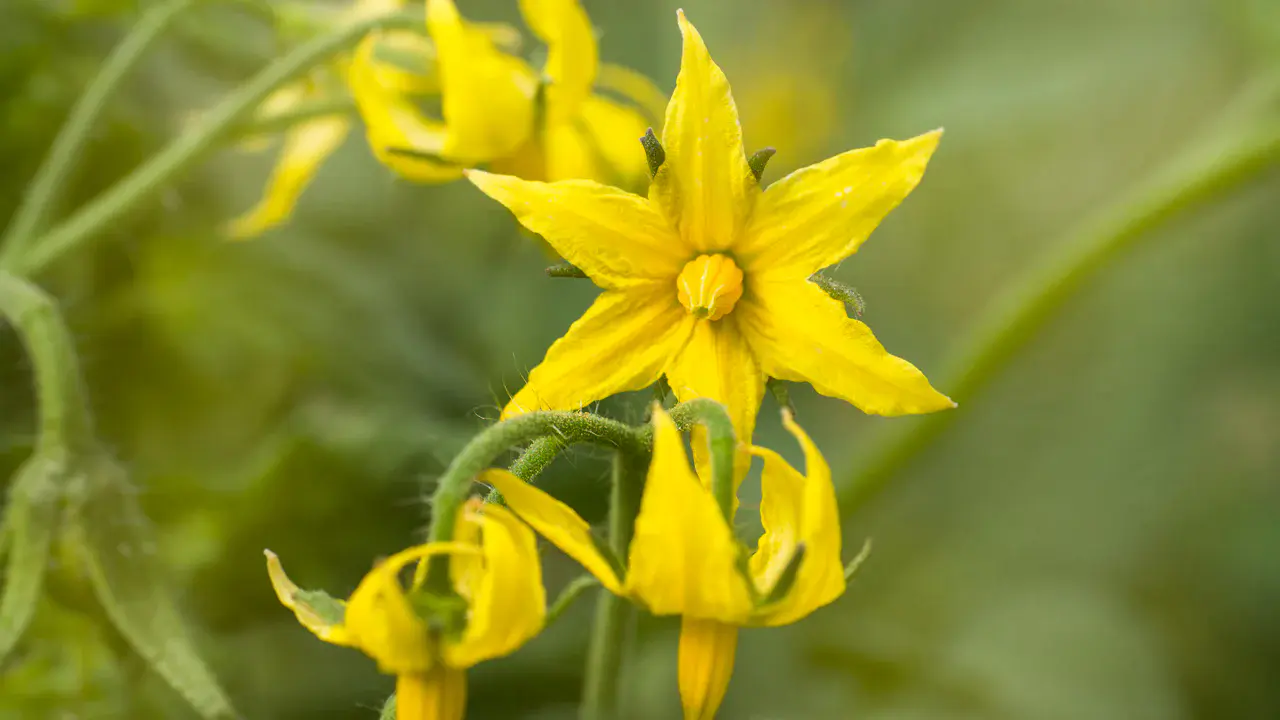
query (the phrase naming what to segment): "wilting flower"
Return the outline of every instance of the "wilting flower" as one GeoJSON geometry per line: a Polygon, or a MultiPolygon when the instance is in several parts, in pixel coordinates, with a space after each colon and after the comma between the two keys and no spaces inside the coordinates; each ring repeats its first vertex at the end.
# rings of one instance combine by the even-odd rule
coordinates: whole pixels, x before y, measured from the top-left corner
{"type": "Polygon", "coordinates": [[[765,531],[749,559],[712,492],[690,468],[679,431],[661,407],[655,408],[653,454],[625,567],[603,553],[593,539],[588,524],[569,507],[504,470],[490,470],[481,478],[497,487],[511,509],[554,544],[586,567],[610,592],[633,599],[656,615],[682,615],[679,655],[679,686],[687,720],[712,718],[725,693],[733,667],[738,629],[742,626],[775,626],[793,623],[842,595],[847,578],[841,562],[841,530],[828,465],[806,434],[786,413],[783,422],[803,447],[807,475],[801,475],[772,450],[751,448],[764,462],[760,515],[765,531]]]}
{"type": "Polygon", "coordinates": [[[402,551],[379,563],[362,581],[345,604],[321,592],[301,590],[286,575],[277,557],[267,550],[268,571],[279,600],[294,613],[303,626],[325,642],[359,649],[377,661],[380,671],[396,675],[397,714],[400,720],[462,720],[466,696],[465,669],[479,662],[511,653],[541,630],[545,617],[545,596],[534,534],[508,511],[493,505],[481,507],[477,501],[463,507],[452,543],[430,543],[402,551]],[[448,555],[454,596],[440,597],[424,588],[428,559],[448,555]],[[420,563],[412,585],[406,590],[400,582],[400,571],[413,562],[420,563]]]}
{"type": "Polygon", "coordinates": [[[521,0],[520,7],[528,26],[547,47],[547,58],[541,73],[505,50],[483,26],[464,20],[452,0],[427,0],[427,29],[435,48],[434,67],[438,72],[442,102],[440,119],[428,117],[418,105],[382,77],[384,65],[373,52],[377,37],[369,37],[357,50],[351,73],[352,87],[376,157],[406,178],[429,182],[459,178],[464,168],[486,164],[498,171],[532,179],[592,178],[630,184],[644,178],[644,158],[633,151],[635,139],[649,124],[636,105],[652,106],[661,94],[640,75],[620,68],[599,65],[595,36],[588,17],[577,0],[521,0]],[[624,104],[592,91],[599,84],[632,101],[624,104]]]}
{"type": "MultiPolygon", "coordinates": [[[[259,204],[229,223],[228,231],[231,236],[242,239],[256,236],[288,219],[302,194],[327,158],[342,144],[351,129],[352,121],[345,109],[336,108],[299,122],[284,131],[278,157],[259,204]]],[[[258,109],[257,118],[267,120],[309,107],[321,108],[347,95],[342,79],[347,71],[348,58],[340,56],[303,79],[285,86],[270,96],[258,109]]],[[[406,0],[356,0],[351,8],[326,21],[330,24],[347,24],[402,8],[406,0]]],[[[260,144],[252,141],[250,147],[260,144]]]]}
{"type": "Polygon", "coordinates": [[[737,114],[726,77],[712,61],[697,30],[679,13],[684,42],[681,70],[667,111],[661,146],[648,144],[655,172],[647,199],[589,181],[534,182],[471,170],[468,178],[605,290],[590,308],[549,351],[502,413],[506,416],[539,409],[576,409],[618,392],[643,388],[665,375],[680,400],[706,396],[726,405],[741,439],[749,442],[767,377],[811,383],[822,394],[843,398],[869,413],[887,415],[930,412],[954,406],[911,364],[886,352],[865,324],[848,317],[843,306],[807,279],[814,273],[853,254],[881,220],[917,185],[941,135],[939,130],[904,141],[882,140],[871,148],[850,151],[798,171],[761,190],[757,174],[744,154],[737,114]]]}

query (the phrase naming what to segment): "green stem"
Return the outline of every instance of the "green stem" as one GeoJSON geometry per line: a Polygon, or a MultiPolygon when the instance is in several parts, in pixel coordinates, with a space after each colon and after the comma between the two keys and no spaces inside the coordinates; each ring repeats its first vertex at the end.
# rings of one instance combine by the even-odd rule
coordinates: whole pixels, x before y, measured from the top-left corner
{"type": "Polygon", "coordinates": [[[281,133],[308,121],[335,116],[350,116],[356,112],[355,102],[348,97],[334,99],[322,100],[305,103],[291,110],[277,113],[245,122],[232,129],[231,134],[238,138],[244,138],[281,133]]]}
{"type": "Polygon", "coordinates": [[[699,424],[706,428],[709,454],[711,458],[713,494],[724,516],[732,523],[736,487],[734,475],[734,458],[737,442],[732,422],[724,406],[717,402],[706,398],[698,398],[674,406],[669,413],[676,425],[683,430],[699,424]]]}
{"type": "MultiPolygon", "coordinates": [[[[557,436],[543,436],[533,441],[516,459],[509,468],[511,473],[522,480],[531,483],[549,466],[566,446],[566,443],[557,436]]],[[[485,502],[502,504],[504,501],[501,493],[495,488],[485,497],[485,502]]]]}
{"type": "Polygon", "coordinates": [[[83,150],[108,103],[124,79],[138,64],[150,47],[182,12],[193,4],[195,0],[173,0],[165,4],[154,6],[144,14],[106,59],[95,77],[78,101],[54,141],[45,160],[34,177],[3,239],[4,251],[0,258],[0,265],[9,266],[13,257],[19,257],[35,234],[41,230],[63,194],[68,177],[74,170],[83,150]]]}
{"type": "MultiPolygon", "coordinates": [[[[1065,243],[1063,253],[1031,271],[989,311],[978,334],[942,385],[962,405],[974,398],[997,372],[1093,274],[1122,252],[1151,235],[1151,231],[1181,213],[1204,204],[1249,181],[1280,162],[1280,126],[1263,133],[1249,135],[1228,150],[1213,153],[1209,161],[1180,167],[1142,190],[1065,243]]],[[[840,512],[847,517],[880,491],[907,461],[958,416],[956,412],[942,412],[920,417],[880,444],[859,472],[838,488],[840,512]]]]}
{"type": "Polygon", "coordinates": [[[251,114],[272,92],[303,74],[330,56],[347,48],[371,31],[386,28],[411,28],[421,21],[421,15],[410,12],[397,12],[347,25],[307,42],[267,67],[211,110],[200,127],[179,137],[146,163],[70,217],[55,227],[24,255],[0,258],[0,267],[26,275],[36,274],[71,250],[95,237],[155,194],[217,144],[220,138],[251,114]]]}
{"type": "Polygon", "coordinates": [[[8,273],[0,272],[0,311],[20,334],[30,357],[36,383],[39,421],[38,451],[59,450],[81,451],[93,446],[92,423],[72,338],[55,301],[34,284],[8,273]]]}
{"type": "MultiPolygon", "coordinates": [[[[581,716],[583,720],[615,720],[618,716],[622,662],[632,607],[628,601],[609,592],[599,594],[585,672],[581,716]]],[[[643,491],[647,458],[627,455],[621,452],[615,455],[610,505],[608,542],[616,557],[625,558],[631,541],[643,491]]]]}
{"type": "Polygon", "coordinates": [[[570,606],[587,590],[599,586],[599,581],[589,574],[580,576],[569,583],[560,593],[551,605],[547,608],[544,627],[548,627],[557,621],[570,606]]]}
{"type": "MultiPolygon", "coordinates": [[[[640,432],[626,424],[586,413],[556,412],[534,412],[513,417],[490,426],[473,438],[454,459],[441,476],[432,499],[432,517],[427,539],[432,542],[443,542],[453,539],[458,511],[470,492],[473,477],[490,466],[497,456],[513,446],[529,443],[545,436],[559,438],[566,444],[585,442],[616,449],[626,456],[648,458],[648,448],[640,432]]],[[[446,557],[444,562],[432,562],[428,581],[434,591],[449,593],[448,565],[446,557]]]]}

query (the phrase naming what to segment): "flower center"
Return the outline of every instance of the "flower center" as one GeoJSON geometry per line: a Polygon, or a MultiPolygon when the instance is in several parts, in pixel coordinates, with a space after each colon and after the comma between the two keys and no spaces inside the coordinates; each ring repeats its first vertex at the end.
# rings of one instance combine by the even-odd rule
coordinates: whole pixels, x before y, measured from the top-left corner
{"type": "Polygon", "coordinates": [[[679,301],[693,315],[715,321],[730,313],[743,294],[743,273],[729,256],[719,254],[702,255],[686,264],[676,281],[679,301]]]}

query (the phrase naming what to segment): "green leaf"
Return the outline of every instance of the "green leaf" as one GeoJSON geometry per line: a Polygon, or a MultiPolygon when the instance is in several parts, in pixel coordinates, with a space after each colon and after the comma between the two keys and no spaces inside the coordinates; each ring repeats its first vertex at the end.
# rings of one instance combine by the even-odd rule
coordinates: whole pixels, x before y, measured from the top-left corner
{"type": "Polygon", "coordinates": [[[91,460],[80,482],[84,484],[79,506],[69,519],[68,536],[81,559],[106,616],[139,656],[204,718],[228,718],[236,716],[223,690],[198,653],[168,588],[163,569],[158,561],[149,523],[137,502],[136,494],[123,470],[104,456],[91,460]]]}
{"type": "Polygon", "coordinates": [[[34,456],[20,469],[10,491],[8,504],[0,532],[4,533],[7,550],[3,594],[0,598],[0,661],[4,660],[21,638],[33,618],[42,589],[46,567],[49,563],[53,537],[58,524],[60,484],[66,467],[60,460],[46,456],[34,456]]]}

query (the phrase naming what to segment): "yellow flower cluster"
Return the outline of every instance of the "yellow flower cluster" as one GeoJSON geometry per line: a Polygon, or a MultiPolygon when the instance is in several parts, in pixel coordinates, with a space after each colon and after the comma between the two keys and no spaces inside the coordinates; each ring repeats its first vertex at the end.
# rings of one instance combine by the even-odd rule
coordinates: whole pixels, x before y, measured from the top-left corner
{"type": "MultiPolygon", "coordinates": [[[[462,718],[465,696],[464,667],[511,652],[539,631],[546,620],[534,531],[581,563],[609,591],[659,615],[680,615],[679,688],[687,720],[714,718],[732,674],[738,627],[793,623],[842,595],[847,579],[836,500],[827,463],[806,434],[785,411],[783,423],[804,449],[804,473],[750,442],[767,378],[802,381],[875,415],[926,413],[954,406],[913,365],[886,352],[868,329],[809,279],[814,273],[855,253],[883,217],[917,185],[940,138],[939,131],[841,154],[761,188],[759,168],[747,159],[729,83],[682,12],[677,13],[685,49],[660,140],[650,135],[630,156],[652,173],[647,198],[586,179],[564,179],[549,151],[567,140],[552,137],[565,127],[596,134],[617,129],[590,113],[596,47],[576,0],[522,1],[528,23],[549,48],[541,132],[529,133],[533,79],[494,47],[490,35],[463,24],[449,0],[428,0],[428,24],[439,52],[445,121],[425,124],[405,106],[382,102],[367,78],[353,83],[376,153],[402,172],[427,179],[463,173],[604,290],[594,304],[547,353],[503,412],[504,419],[537,410],[576,410],[615,393],[647,387],[665,376],[679,401],[707,398],[726,406],[735,432],[734,489],[754,456],[763,459],[761,518],[765,531],[751,554],[733,534],[735,503],[719,502],[702,459],[692,469],[679,430],[659,404],[653,410],[653,445],[634,535],[623,558],[604,551],[583,519],[558,500],[504,470],[490,469],[477,479],[501,491],[508,507],[470,501],[462,510],[451,541],[428,543],[388,558],[367,576],[345,605],[294,586],[270,553],[269,570],[280,600],[323,640],[361,649],[396,677],[399,718],[462,718]],[[509,103],[501,117],[481,112],[459,84],[491,82],[498,75],[509,94],[486,90],[489,101],[509,103]],[[495,169],[533,155],[545,163],[522,177],[463,169],[483,161],[495,169]],[[442,594],[428,587],[429,556],[447,556],[451,591],[442,594]],[[400,145],[431,149],[432,160],[389,152],[400,145]],[[467,68],[447,68],[446,52],[474,58],[467,68]],[[398,574],[413,561],[420,564],[407,589],[398,574]],[[471,100],[450,101],[456,90],[471,100]]],[[[352,65],[371,67],[362,46],[352,65]]]]}

